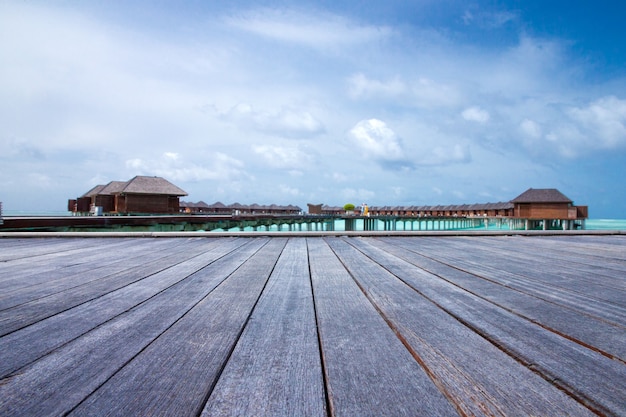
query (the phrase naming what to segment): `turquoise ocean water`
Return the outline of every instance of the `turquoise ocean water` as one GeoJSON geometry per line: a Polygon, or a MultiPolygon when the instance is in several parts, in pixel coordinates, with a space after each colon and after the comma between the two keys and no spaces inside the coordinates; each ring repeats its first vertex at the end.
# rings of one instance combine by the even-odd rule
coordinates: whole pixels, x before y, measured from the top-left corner
{"type": "MultiPolygon", "coordinates": [[[[626,230],[626,219],[588,219],[585,223],[585,230],[626,230]]],[[[508,226],[505,224],[501,225],[491,222],[486,230],[508,230],[508,226]]],[[[335,230],[342,231],[344,228],[344,222],[340,220],[335,222],[335,230]]],[[[363,230],[362,226],[357,220],[357,230],[363,230]]],[[[384,230],[382,223],[380,221],[377,230],[384,230]]],[[[403,230],[402,224],[398,224],[397,230],[403,230]]],[[[479,230],[485,230],[484,225],[476,229],[479,230]]],[[[407,230],[411,230],[409,225],[407,225],[407,230]]],[[[417,230],[417,225],[414,225],[415,230],[417,230]]]]}
{"type": "Polygon", "coordinates": [[[586,229],[591,230],[626,230],[626,219],[588,219],[586,222],[586,229]]]}

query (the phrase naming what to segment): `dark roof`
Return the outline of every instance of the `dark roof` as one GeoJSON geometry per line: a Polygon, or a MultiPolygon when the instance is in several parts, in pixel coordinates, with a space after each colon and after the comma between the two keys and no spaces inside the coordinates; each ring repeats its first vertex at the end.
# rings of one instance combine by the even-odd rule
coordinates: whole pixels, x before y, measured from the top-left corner
{"type": "Polygon", "coordinates": [[[153,194],[179,196],[187,196],[186,192],[163,178],[159,177],[140,176],[136,176],[128,181],[120,192],[120,193],[131,194],[153,194]]]}
{"type": "Polygon", "coordinates": [[[572,200],[571,200],[556,189],[535,189],[531,188],[526,191],[511,201],[513,203],[572,203],[572,200]]]}
{"type": "Polygon", "coordinates": [[[180,201],[179,206],[179,207],[184,208],[186,207],[191,208],[209,208],[208,204],[203,201],[200,201],[196,203],[192,202],[180,201]]]}
{"type": "Polygon", "coordinates": [[[102,185],[97,185],[82,195],[81,197],[92,197],[92,196],[100,194],[100,191],[105,188],[105,185],[100,184],[102,185]]]}
{"type": "Polygon", "coordinates": [[[98,185],[93,188],[84,194],[83,197],[92,197],[98,195],[111,195],[118,194],[123,189],[127,182],[121,181],[112,181],[107,184],[103,185],[98,185]]]}
{"type": "Polygon", "coordinates": [[[128,182],[120,181],[111,181],[101,189],[99,191],[97,194],[102,195],[111,195],[118,194],[123,190],[127,183],[128,182]]]}
{"type": "Polygon", "coordinates": [[[82,197],[92,197],[98,195],[135,194],[153,194],[179,196],[186,196],[187,193],[163,178],[159,177],[137,176],[128,181],[112,181],[105,185],[97,185],[85,193],[82,197]]]}

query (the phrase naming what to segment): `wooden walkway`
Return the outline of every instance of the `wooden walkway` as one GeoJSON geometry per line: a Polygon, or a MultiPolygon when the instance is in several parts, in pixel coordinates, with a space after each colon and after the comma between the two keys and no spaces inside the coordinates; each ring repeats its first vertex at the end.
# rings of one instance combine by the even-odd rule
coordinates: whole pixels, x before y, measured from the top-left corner
{"type": "Polygon", "coordinates": [[[157,415],[180,416],[562,416],[626,415],[626,236],[575,236],[369,237],[74,238],[0,239],[0,416],[93,415],[142,416],[157,415]]]}

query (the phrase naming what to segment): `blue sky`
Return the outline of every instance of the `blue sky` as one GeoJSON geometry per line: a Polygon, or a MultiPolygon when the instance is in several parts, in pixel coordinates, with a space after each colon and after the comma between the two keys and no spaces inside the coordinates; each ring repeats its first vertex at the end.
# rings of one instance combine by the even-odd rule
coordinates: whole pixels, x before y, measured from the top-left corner
{"type": "Polygon", "coordinates": [[[65,210],[67,199],[79,196],[97,184],[144,175],[161,175],[188,192],[187,201],[294,204],[306,208],[306,203],[394,205],[506,202],[529,188],[557,188],[579,205],[589,205],[591,218],[626,218],[626,64],[625,31],[620,25],[626,8],[613,1],[391,1],[243,1],[239,2],[93,1],[7,1],[0,4],[0,197],[5,210],[65,210]]]}

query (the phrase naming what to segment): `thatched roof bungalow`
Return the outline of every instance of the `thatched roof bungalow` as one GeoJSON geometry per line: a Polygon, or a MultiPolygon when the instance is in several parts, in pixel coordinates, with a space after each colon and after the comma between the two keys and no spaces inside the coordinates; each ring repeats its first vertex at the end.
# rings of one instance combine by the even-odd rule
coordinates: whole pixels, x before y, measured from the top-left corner
{"type": "Polygon", "coordinates": [[[128,181],[112,181],[105,185],[97,185],[75,200],[70,200],[68,206],[71,211],[81,213],[92,212],[106,214],[172,214],[180,212],[179,197],[188,195],[185,191],[161,177],[141,176],[136,176],[128,181]]]}
{"type": "Polygon", "coordinates": [[[514,206],[514,216],[519,218],[536,219],[579,219],[588,217],[588,206],[574,206],[573,201],[556,189],[536,189],[530,188],[510,201],[514,206]]]}

